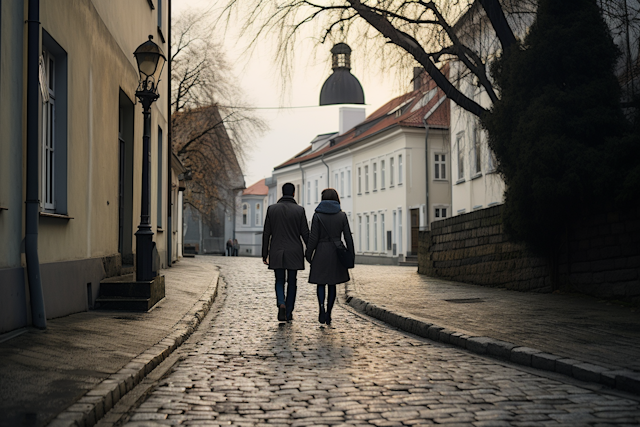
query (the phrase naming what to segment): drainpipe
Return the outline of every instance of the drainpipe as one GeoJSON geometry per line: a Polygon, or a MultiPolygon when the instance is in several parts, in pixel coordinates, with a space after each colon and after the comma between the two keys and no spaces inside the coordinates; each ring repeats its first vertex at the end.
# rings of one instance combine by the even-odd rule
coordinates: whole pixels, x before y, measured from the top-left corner
{"type": "Polygon", "coordinates": [[[428,231],[430,229],[429,216],[429,186],[430,180],[428,171],[429,159],[428,139],[429,135],[429,131],[430,129],[427,123],[425,118],[423,117],[422,121],[426,132],[425,139],[425,156],[426,160],[425,164],[426,182],[426,191],[425,214],[425,222],[428,231]]]}
{"type": "Polygon", "coordinates": [[[325,154],[324,152],[321,156],[321,162],[326,166],[327,170],[327,187],[325,188],[329,188],[330,186],[330,171],[329,167],[324,160],[324,154],[325,154]]]}
{"type": "Polygon", "coordinates": [[[167,66],[168,70],[167,87],[168,92],[167,101],[168,121],[167,176],[167,267],[172,267],[172,194],[172,173],[171,169],[172,147],[171,93],[171,67],[172,63],[171,58],[171,0],[168,0],[168,32],[167,36],[168,44],[168,57],[167,66]]]}
{"type": "Polygon", "coordinates": [[[27,27],[28,36],[27,59],[27,146],[26,197],[25,222],[25,251],[31,306],[32,324],[41,329],[46,329],[46,318],[43,292],[42,288],[38,250],[39,202],[38,195],[39,169],[38,164],[39,142],[39,115],[40,101],[38,92],[39,88],[40,25],[39,18],[39,0],[29,0],[27,27]]]}

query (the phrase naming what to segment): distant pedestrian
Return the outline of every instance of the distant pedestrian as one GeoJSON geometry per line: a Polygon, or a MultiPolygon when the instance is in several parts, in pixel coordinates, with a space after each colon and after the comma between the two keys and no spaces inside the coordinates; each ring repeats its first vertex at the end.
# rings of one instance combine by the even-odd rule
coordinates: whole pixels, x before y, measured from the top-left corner
{"type": "Polygon", "coordinates": [[[233,242],[231,238],[226,242],[226,248],[227,256],[232,256],[233,248],[233,242]]]}
{"type": "Polygon", "coordinates": [[[240,246],[237,239],[233,239],[233,255],[238,257],[239,253],[240,246]]]}
{"type": "Polygon", "coordinates": [[[348,269],[339,260],[334,242],[343,238],[348,252],[355,257],[354,245],[347,216],[341,209],[339,196],[336,190],[332,188],[328,188],[322,191],[321,201],[315,210],[312,220],[310,235],[305,255],[307,260],[311,265],[309,277],[309,283],[317,284],[317,296],[319,307],[318,322],[330,325],[332,321],[332,311],[336,297],[336,284],[344,283],[350,280],[348,269]],[[325,310],[325,285],[328,285],[328,296],[325,310]]]}
{"type": "Polygon", "coordinates": [[[302,242],[307,243],[309,236],[308,224],[304,208],[298,205],[294,198],[296,188],[290,183],[285,183],[282,187],[283,196],[274,204],[268,207],[264,225],[262,245],[262,253],[263,263],[275,272],[275,287],[279,321],[292,320],[292,313],[294,309],[297,287],[297,270],[304,270],[304,251],[302,242]],[[286,280],[287,284],[286,295],[284,285],[286,280]]]}

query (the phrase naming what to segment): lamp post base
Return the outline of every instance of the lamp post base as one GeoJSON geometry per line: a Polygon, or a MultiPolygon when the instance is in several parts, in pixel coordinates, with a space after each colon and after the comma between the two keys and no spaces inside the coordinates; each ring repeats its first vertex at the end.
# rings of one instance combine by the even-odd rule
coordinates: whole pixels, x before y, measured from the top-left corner
{"type": "Polygon", "coordinates": [[[135,234],[136,238],[136,281],[149,281],[153,280],[153,233],[150,229],[144,228],[139,228],[135,234]]]}

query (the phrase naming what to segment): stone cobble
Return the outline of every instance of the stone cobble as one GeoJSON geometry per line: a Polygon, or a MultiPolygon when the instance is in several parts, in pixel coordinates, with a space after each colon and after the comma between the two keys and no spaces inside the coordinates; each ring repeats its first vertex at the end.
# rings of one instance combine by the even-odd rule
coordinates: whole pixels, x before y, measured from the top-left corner
{"type": "Polygon", "coordinates": [[[194,346],[131,415],[126,426],[177,425],[299,426],[336,425],[414,426],[439,424],[487,426],[614,425],[632,425],[640,422],[640,404],[635,400],[585,388],[575,381],[553,379],[456,348],[408,335],[363,317],[339,305],[335,309],[331,328],[317,323],[315,286],[307,283],[307,271],[299,273],[297,302],[292,323],[277,322],[272,272],[266,269],[258,258],[212,257],[211,262],[221,266],[221,276],[226,284],[225,301],[204,338],[194,346]]]}

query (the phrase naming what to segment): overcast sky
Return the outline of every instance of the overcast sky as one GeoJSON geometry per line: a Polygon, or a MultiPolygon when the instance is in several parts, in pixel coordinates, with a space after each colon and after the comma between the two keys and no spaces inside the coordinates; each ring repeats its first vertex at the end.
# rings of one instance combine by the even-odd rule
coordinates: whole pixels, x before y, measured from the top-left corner
{"type": "MultiPolygon", "coordinates": [[[[317,134],[338,131],[338,106],[318,107],[320,88],[331,73],[330,60],[330,44],[319,49],[318,58],[309,58],[309,46],[300,45],[300,53],[296,52],[296,63],[291,81],[286,83],[286,97],[281,96],[282,79],[275,64],[272,60],[273,55],[267,42],[260,45],[260,55],[254,54],[250,58],[243,54],[246,41],[238,39],[232,28],[225,34],[221,33],[217,36],[222,39],[228,60],[232,63],[238,82],[245,92],[247,101],[260,108],[283,107],[313,107],[311,108],[269,109],[259,109],[260,116],[267,122],[269,129],[263,136],[253,142],[243,169],[246,185],[249,186],[261,179],[270,176],[274,167],[290,158],[307,146],[317,134]],[[325,55],[321,57],[324,49],[325,55]]],[[[401,92],[392,76],[381,75],[378,64],[368,67],[352,57],[352,72],[360,81],[364,90],[367,116],[401,92]]],[[[174,17],[187,8],[203,9],[211,5],[211,0],[174,0],[172,4],[172,13],[174,17]]]]}

